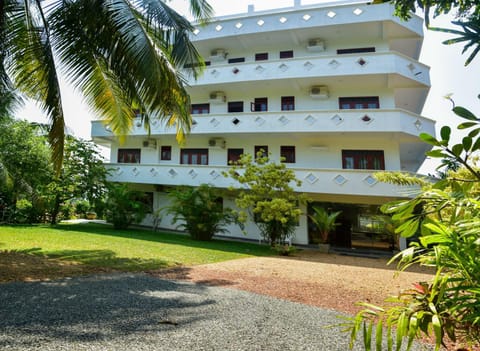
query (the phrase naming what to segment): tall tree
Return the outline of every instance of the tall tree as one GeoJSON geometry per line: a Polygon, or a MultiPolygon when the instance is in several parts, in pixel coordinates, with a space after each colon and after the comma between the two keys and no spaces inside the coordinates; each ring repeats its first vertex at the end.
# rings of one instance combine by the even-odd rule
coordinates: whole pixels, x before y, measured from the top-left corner
{"type": "MultiPolygon", "coordinates": [[[[184,87],[184,79],[178,70],[186,63],[196,63],[188,66],[195,77],[203,67],[201,58],[188,38],[193,26],[184,18],[167,5],[167,0],[37,0],[31,1],[1,0],[0,5],[0,93],[10,98],[0,101],[0,112],[13,104],[16,90],[36,100],[47,115],[51,123],[49,138],[57,171],[59,172],[63,158],[65,126],[59,77],[60,69],[66,79],[82,92],[87,102],[118,135],[129,133],[136,110],[140,110],[147,130],[151,119],[160,119],[177,128],[177,138],[181,139],[190,128],[189,99],[184,87]]],[[[206,21],[212,14],[212,9],[205,0],[189,0],[192,15],[200,22],[206,21]]]]}

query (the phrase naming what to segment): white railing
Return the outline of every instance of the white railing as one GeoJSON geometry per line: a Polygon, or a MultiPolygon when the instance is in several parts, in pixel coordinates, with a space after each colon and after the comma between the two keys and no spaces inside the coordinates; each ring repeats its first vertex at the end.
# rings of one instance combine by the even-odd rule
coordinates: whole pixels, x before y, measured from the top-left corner
{"type": "MultiPolygon", "coordinates": [[[[110,172],[110,180],[114,181],[147,184],[155,184],[171,186],[184,185],[196,186],[205,183],[219,188],[240,187],[233,179],[222,175],[228,170],[227,166],[174,165],[146,164],[106,164],[110,172]]],[[[297,179],[302,180],[302,185],[294,189],[299,192],[364,196],[403,197],[408,195],[405,188],[375,181],[374,175],[375,171],[367,170],[321,169],[292,168],[295,172],[297,179]]]]}
{"type": "MultiPolygon", "coordinates": [[[[368,109],[364,110],[340,110],[306,111],[257,112],[218,114],[192,115],[194,123],[191,134],[219,134],[226,135],[240,133],[282,133],[343,132],[364,132],[403,133],[415,136],[422,132],[434,134],[435,122],[429,119],[402,109],[368,109]]],[[[92,138],[113,137],[111,130],[100,121],[92,121],[92,138]]],[[[162,135],[174,135],[177,131],[173,128],[167,128],[160,122],[153,121],[151,127],[151,137],[162,135]]],[[[148,134],[143,127],[140,120],[134,122],[134,127],[130,135],[139,136],[144,136],[148,134]]]]}

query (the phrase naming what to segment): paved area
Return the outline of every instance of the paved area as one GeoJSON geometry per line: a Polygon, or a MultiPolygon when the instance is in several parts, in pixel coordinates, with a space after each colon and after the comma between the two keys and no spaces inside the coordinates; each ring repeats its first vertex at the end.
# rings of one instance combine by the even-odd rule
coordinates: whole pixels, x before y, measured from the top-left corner
{"type": "Polygon", "coordinates": [[[329,326],[339,323],[338,312],[237,290],[160,279],[142,274],[109,274],[74,278],[48,282],[0,284],[0,349],[5,350],[328,350],[347,351],[348,336],[329,326]]]}

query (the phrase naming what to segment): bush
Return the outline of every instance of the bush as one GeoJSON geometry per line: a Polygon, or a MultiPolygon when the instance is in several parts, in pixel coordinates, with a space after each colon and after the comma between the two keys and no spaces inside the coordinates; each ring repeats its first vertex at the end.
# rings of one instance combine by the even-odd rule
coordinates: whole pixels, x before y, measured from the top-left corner
{"type": "Polygon", "coordinates": [[[223,209],[223,204],[217,190],[214,189],[207,185],[203,184],[196,188],[190,187],[183,187],[175,189],[168,194],[172,202],[170,206],[165,209],[167,213],[173,215],[172,223],[182,222],[178,227],[187,231],[194,240],[211,240],[216,233],[222,233],[227,231],[223,226],[236,222],[236,218],[233,214],[230,209],[223,209]]]}
{"type": "Polygon", "coordinates": [[[125,184],[111,184],[108,191],[108,195],[106,205],[107,209],[106,216],[107,221],[112,223],[115,229],[126,229],[133,223],[140,223],[145,218],[147,211],[146,205],[141,201],[143,193],[137,191],[129,190],[125,184]]]}
{"type": "Polygon", "coordinates": [[[86,217],[86,213],[89,211],[91,206],[90,205],[89,201],[85,200],[80,200],[76,202],[75,207],[75,211],[78,216],[84,218],[86,217]]]}

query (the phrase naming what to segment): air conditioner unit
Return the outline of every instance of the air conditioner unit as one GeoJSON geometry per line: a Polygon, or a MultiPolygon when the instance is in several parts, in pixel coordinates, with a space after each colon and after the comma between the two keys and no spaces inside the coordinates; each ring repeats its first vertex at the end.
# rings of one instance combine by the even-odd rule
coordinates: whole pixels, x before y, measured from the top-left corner
{"type": "Polygon", "coordinates": [[[225,139],[221,138],[210,138],[208,142],[209,147],[216,147],[224,149],[226,147],[226,143],[225,139]]]}
{"type": "Polygon", "coordinates": [[[310,94],[311,98],[322,99],[327,99],[329,96],[328,86],[312,86],[310,90],[310,94]]]}
{"type": "Polygon", "coordinates": [[[143,148],[149,148],[156,149],[157,145],[157,144],[156,140],[150,139],[148,140],[144,140],[142,143],[143,148]]]}
{"type": "Polygon", "coordinates": [[[210,93],[209,100],[210,103],[222,103],[226,102],[226,98],[225,93],[220,91],[218,91],[210,93]]]}
{"type": "Polygon", "coordinates": [[[224,49],[215,49],[211,51],[210,60],[213,61],[222,61],[226,59],[227,54],[224,49]]]}
{"type": "Polygon", "coordinates": [[[313,52],[317,52],[324,51],[325,49],[325,44],[323,40],[319,38],[315,38],[313,39],[309,39],[308,42],[307,46],[307,50],[313,52]]]}

